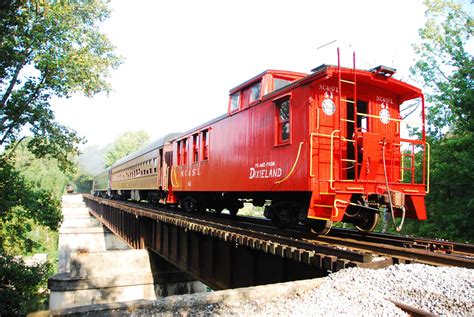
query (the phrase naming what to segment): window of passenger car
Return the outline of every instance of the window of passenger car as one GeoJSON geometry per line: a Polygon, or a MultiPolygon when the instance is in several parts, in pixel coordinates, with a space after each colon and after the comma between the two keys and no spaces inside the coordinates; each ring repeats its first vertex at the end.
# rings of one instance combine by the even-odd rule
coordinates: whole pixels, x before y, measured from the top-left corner
{"type": "Polygon", "coordinates": [[[182,149],[181,148],[182,155],[181,164],[187,164],[187,157],[188,159],[187,150],[187,139],[183,139],[182,141],[181,139],[182,149]]]}
{"type": "Polygon", "coordinates": [[[202,160],[208,160],[209,158],[209,130],[206,129],[201,132],[201,137],[202,155],[202,160]]]}
{"type": "Polygon", "coordinates": [[[182,163],[182,156],[181,154],[182,152],[181,148],[182,149],[181,141],[177,141],[177,165],[181,165],[182,163]]]}
{"type": "Polygon", "coordinates": [[[198,135],[197,133],[192,136],[193,145],[192,146],[193,155],[192,153],[192,161],[193,163],[198,162],[199,158],[199,134],[198,135]]]}
{"type": "Polygon", "coordinates": [[[275,101],[277,118],[276,119],[277,124],[276,126],[277,130],[276,132],[277,136],[276,141],[277,139],[277,144],[282,144],[289,143],[290,139],[291,128],[290,123],[290,113],[291,115],[290,106],[290,99],[289,95],[279,99],[275,101]]]}

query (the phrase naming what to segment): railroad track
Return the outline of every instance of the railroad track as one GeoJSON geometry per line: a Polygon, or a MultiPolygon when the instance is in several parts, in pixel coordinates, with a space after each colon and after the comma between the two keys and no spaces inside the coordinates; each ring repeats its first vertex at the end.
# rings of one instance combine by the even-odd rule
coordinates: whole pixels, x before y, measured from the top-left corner
{"type": "Polygon", "coordinates": [[[223,214],[219,215],[207,213],[186,213],[176,208],[166,207],[158,208],[136,203],[113,201],[87,195],[83,195],[87,199],[122,209],[137,215],[149,217],[210,235],[218,236],[225,240],[230,241],[256,249],[290,258],[326,269],[336,271],[343,268],[352,266],[369,267],[383,267],[395,263],[422,263],[432,265],[441,265],[474,268],[474,245],[427,239],[423,239],[378,233],[363,234],[354,230],[342,229],[333,229],[329,236],[316,236],[303,227],[293,227],[286,230],[277,229],[266,219],[247,217],[233,217],[223,214]]]}
{"type": "Polygon", "coordinates": [[[465,243],[452,242],[444,240],[421,238],[385,233],[370,233],[366,234],[353,230],[333,228],[332,235],[349,239],[351,238],[370,242],[374,242],[406,248],[423,250],[432,252],[456,255],[469,257],[474,255],[474,245],[465,243]]]}
{"type": "MultiPolygon", "coordinates": [[[[342,247],[347,247],[352,250],[367,251],[373,253],[377,256],[393,257],[395,263],[400,263],[413,262],[434,265],[442,265],[474,268],[474,245],[470,244],[452,242],[433,239],[410,237],[391,234],[373,233],[362,233],[355,230],[338,228],[333,228],[328,236],[316,236],[305,229],[295,227],[288,230],[289,233],[279,232],[279,234],[299,239],[316,244],[323,243],[331,246],[342,247]]],[[[263,219],[254,220],[246,219],[245,222],[257,224],[264,227],[273,225],[268,221],[263,219]]]]}

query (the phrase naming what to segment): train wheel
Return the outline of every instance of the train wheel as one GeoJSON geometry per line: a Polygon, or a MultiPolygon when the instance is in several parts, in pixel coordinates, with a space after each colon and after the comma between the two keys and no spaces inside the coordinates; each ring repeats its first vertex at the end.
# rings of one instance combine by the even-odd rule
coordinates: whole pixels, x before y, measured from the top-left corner
{"type": "Polygon", "coordinates": [[[238,212],[239,208],[236,206],[230,206],[232,207],[228,207],[229,212],[231,216],[236,216],[238,212]]]}
{"type": "Polygon", "coordinates": [[[198,206],[197,200],[190,196],[187,196],[181,200],[181,206],[184,210],[188,212],[192,212],[197,209],[197,204],[198,206]]]}
{"type": "Polygon", "coordinates": [[[244,207],[243,203],[240,201],[236,199],[232,199],[227,201],[227,205],[226,208],[228,209],[231,216],[236,216],[240,208],[244,207]]]}
{"type": "Polygon", "coordinates": [[[274,215],[271,219],[272,224],[278,229],[283,229],[284,227],[284,225],[281,220],[279,216],[278,215],[274,215]]]}
{"type": "Polygon", "coordinates": [[[356,222],[355,224],[354,222],[354,226],[358,231],[363,232],[371,232],[374,230],[378,223],[380,219],[380,214],[376,212],[370,212],[370,211],[364,213],[364,217],[356,222]]]}
{"type": "Polygon", "coordinates": [[[332,226],[332,221],[328,220],[312,220],[309,224],[310,229],[312,233],[319,235],[326,235],[330,230],[332,226]]]}

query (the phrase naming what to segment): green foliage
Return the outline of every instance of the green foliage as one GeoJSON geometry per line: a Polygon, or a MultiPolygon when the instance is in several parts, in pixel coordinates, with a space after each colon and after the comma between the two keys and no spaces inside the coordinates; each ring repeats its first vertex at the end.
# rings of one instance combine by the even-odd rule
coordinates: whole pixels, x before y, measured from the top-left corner
{"type": "Polygon", "coordinates": [[[110,68],[118,67],[120,60],[113,52],[113,47],[105,35],[98,31],[98,24],[109,16],[108,3],[103,1],[28,1],[15,0],[2,3],[0,9],[0,127],[0,146],[12,147],[19,140],[22,129],[28,128],[34,137],[28,144],[30,150],[37,157],[55,157],[62,169],[71,169],[73,165],[69,157],[78,153],[77,144],[83,140],[72,130],[54,121],[54,116],[49,103],[51,96],[68,97],[77,92],[81,92],[87,96],[91,96],[102,91],[109,91],[111,86],[106,82],[110,68]]]}
{"type": "Polygon", "coordinates": [[[430,103],[428,110],[428,118],[430,125],[430,136],[439,140],[448,131],[455,133],[466,131],[473,131],[474,127],[474,62],[472,54],[466,50],[466,43],[473,37],[474,23],[473,17],[463,10],[462,4],[447,0],[425,0],[427,20],[425,26],[419,30],[421,44],[413,46],[419,58],[411,72],[420,77],[428,90],[427,99],[430,103]]]}
{"type": "MultiPolygon", "coordinates": [[[[25,266],[21,260],[13,260],[11,256],[15,254],[23,254],[35,252],[47,252],[53,256],[57,245],[57,234],[51,231],[57,229],[62,218],[58,196],[51,191],[41,187],[44,182],[39,174],[29,173],[27,168],[21,172],[16,169],[13,161],[0,156],[0,304],[0,315],[22,314],[39,309],[47,297],[46,281],[48,276],[52,273],[50,269],[52,265],[48,263],[39,266],[31,267],[25,266]],[[28,177],[34,179],[28,181],[28,177]]],[[[20,150],[17,155],[23,154],[20,150]]],[[[38,164],[36,160],[32,164],[38,164]]],[[[55,261],[56,257],[50,259],[55,261]]]]}
{"type": "Polygon", "coordinates": [[[100,92],[111,90],[107,80],[110,69],[120,65],[120,58],[114,54],[113,47],[105,35],[99,32],[98,24],[109,16],[108,1],[30,1],[14,0],[0,2],[0,149],[7,149],[0,156],[0,315],[23,314],[36,308],[36,296],[42,286],[45,291],[45,282],[50,272],[49,265],[28,268],[20,261],[13,260],[10,255],[49,249],[44,246],[53,244],[57,238],[48,230],[56,230],[61,220],[60,199],[68,176],[60,171],[73,171],[74,165],[71,159],[78,154],[78,144],[83,141],[75,131],[56,122],[50,103],[51,96],[68,97],[75,93],[82,93],[89,97],[100,92]],[[23,143],[27,129],[32,137],[23,143]]]}
{"type": "Polygon", "coordinates": [[[80,172],[75,176],[73,180],[75,191],[75,192],[80,193],[90,193],[92,189],[93,180],[92,176],[83,172],[80,172]]]}
{"type": "Polygon", "coordinates": [[[16,254],[28,252],[31,248],[28,248],[27,235],[31,230],[33,224],[44,226],[56,231],[62,218],[59,199],[49,191],[41,188],[34,188],[25,178],[21,173],[14,169],[12,162],[0,158],[0,252],[6,252],[10,254],[16,254]]]}
{"type": "Polygon", "coordinates": [[[15,169],[19,171],[24,178],[35,188],[40,188],[48,191],[52,193],[56,199],[60,200],[64,192],[64,189],[68,181],[71,176],[60,170],[58,160],[53,158],[35,158],[35,155],[28,150],[28,143],[31,139],[25,139],[17,148],[13,157],[15,160],[15,169]]]}
{"type": "Polygon", "coordinates": [[[29,312],[35,311],[43,308],[43,304],[47,299],[46,286],[47,282],[47,278],[51,273],[51,265],[48,263],[28,266],[19,258],[15,258],[11,256],[0,254],[0,316],[24,315],[29,312]]]}
{"type": "Polygon", "coordinates": [[[474,241],[473,218],[474,220],[474,175],[472,172],[474,165],[474,133],[467,133],[461,136],[451,137],[446,137],[442,140],[434,144],[432,156],[434,160],[431,169],[432,176],[431,183],[431,192],[427,198],[428,214],[429,220],[426,227],[420,229],[420,233],[424,235],[431,233],[437,237],[441,237],[446,239],[464,241],[474,241]]]}
{"type": "Polygon", "coordinates": [[[106,153],[105,157],[105,161],[106,167],[112,166],[115,162],[129,154],[141,148],[148,143],[150,138],[146,131],[142,131],[132,132],[126,132],[119,136],[113,144],[111,149],[106,153]]]}
{"type": "Polygon", "coordinates": [[[474,203],[473,190],[474,178],[472,172],[474,165],[474,64],[473,55],[466,50],[466,43],[473,37],[473,17],[463,10],[462,4],[447,0],[425,0],[427,21],[425,25],[420,31],[421,44],[414,47],[420,59],[412,69],[413,73],[421,78],[428,89],[426,95],[430,104],[427,115],[429,122],[429,140],[432,146],[431,161],[431,192],[427,197],[428,220],[424,223],[408,224],[407,232],[427,236],[463,241],[474,241],[474,232],[472,224],[474,213],[474,203]]]}

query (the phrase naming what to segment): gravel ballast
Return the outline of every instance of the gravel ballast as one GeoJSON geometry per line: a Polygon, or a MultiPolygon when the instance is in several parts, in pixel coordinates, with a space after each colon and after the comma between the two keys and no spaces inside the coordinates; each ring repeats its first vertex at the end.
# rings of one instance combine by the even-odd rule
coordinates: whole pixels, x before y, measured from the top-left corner
{"type": "Polygon", "coordinates": [[[405,312],[395,306],[394,301],[423,310],[434,315],[449,316],[474,316],[474,270],[465,268],[445,267],[435,267],[419,264],[410,264],[406,265],[396,265],[379,270],[356,268],[345,269],[324,278],[237,289],[187,295],[165,297],[154,301],[142,300],[120,303],[99,304],[54,311],[46,311],[35,313],[33,317],[79,315],[102,316],[408,316],[405,312]]]}
{"type": "Polygon", "coordinates": [[[145,315],[204,316],[211,315],[216,316],[289,316],[408,316],[405,312],[395,306],[390,300],[400,302],[429,312],[437,315],[454,316],[474,316],[474,270],[462,268],[435,267],[419,264],[396,265],[383,269],[376,270],[356,268],[346,269],[330,275],[322,285],[309,291],[293,294],[289,296],[229,302],[225,301],[215,304],[176,308],[172,310],[157,307],[153,309],[140,309],[130,312],[136,316],[145,315]]]}

